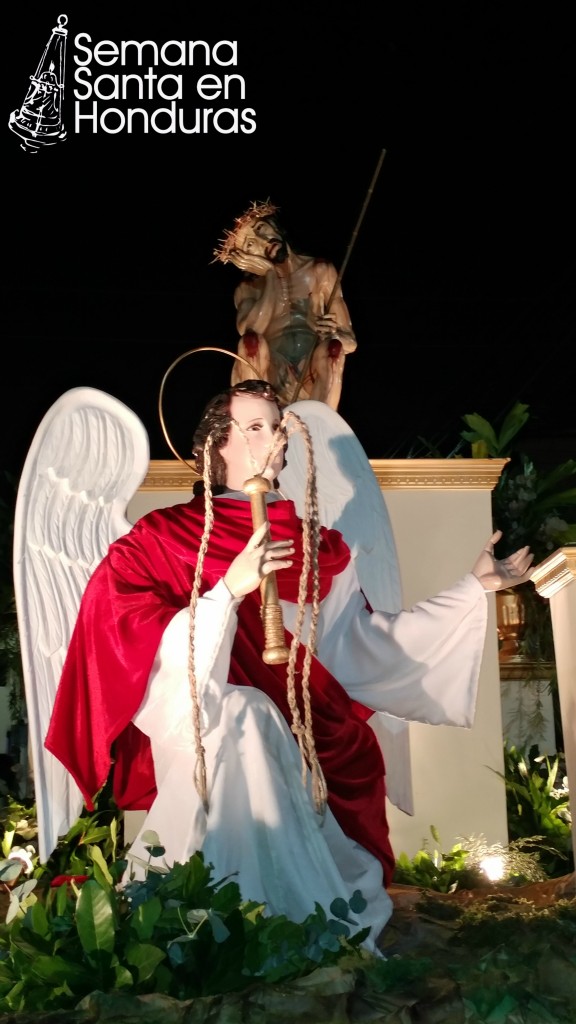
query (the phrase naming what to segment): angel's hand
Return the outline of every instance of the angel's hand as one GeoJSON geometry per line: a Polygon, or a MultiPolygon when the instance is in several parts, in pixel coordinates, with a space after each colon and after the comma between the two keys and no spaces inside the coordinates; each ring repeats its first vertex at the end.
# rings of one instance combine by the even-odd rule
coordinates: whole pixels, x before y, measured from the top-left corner
{"type": "Polygon", "coordinates": [[[261,256],[255,254],[251,254],[239,249],[233,249],[229,255],[230,261],[242,271],[260,276],[264,276],[269,271],[273,269],[272,262],[261,256]]]}
{"type": "Polygon", "coordinates": [[[485,591],[496,591],[515,587],[530,580],[532,575],[532,564],[535,555],[530,552],[529,546],[523,547],[504,559],[499,560],[494,557],[494,546],[500,539],[503,533],[498,530],[490,537],[476,561],[472,571],[480,581],[485,591]]]}
{"type": "Polygon", "coordinates": [[[258,587],[264,577],[273,571],[289,567],[293,564],[289,557],[295,551],[291,540],[271,541],[268,536],[269,524],[265,521],[254,533],[243,550],[236,557],[231,564],[224,577],[224,581],[230,592],[234,598],[240,598],[253,591],[258,587]]]}

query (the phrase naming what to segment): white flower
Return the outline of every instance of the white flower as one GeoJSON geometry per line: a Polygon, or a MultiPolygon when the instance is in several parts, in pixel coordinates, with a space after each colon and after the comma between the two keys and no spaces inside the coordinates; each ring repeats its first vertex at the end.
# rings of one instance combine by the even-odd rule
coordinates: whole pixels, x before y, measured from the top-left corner
{"type": "Polygon", "coordinates": [[[7,859],[13,859],[20,860],[25,866],[25,872],[27,875],[31,874],[34,869],[34,865],[32,861],[32,856],[36,854],[35,848],[29,844],[26,848],[18,847],[14,847],[10,852],[7,859]]]}

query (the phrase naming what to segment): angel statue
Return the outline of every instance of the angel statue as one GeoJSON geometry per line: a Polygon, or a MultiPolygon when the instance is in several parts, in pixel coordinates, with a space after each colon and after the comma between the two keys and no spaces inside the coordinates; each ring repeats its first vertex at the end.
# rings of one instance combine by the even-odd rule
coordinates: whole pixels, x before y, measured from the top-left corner
{"type": "MultiPolygon", "coordinates": [[[[272,382],[283,405],[305,398],[321,401],[336,411],[340,400],[345,358],[357,348],[357,342],[336,270],[332,263],[295,250],[289,243],[287,236],[277,217],[278,207],[268,202],[254,202],[236,221],[214,252],[215,259],[224,263],[233,262],[244,274],[234,293],[237,329],[240,335],[238,354],[254,368],[262,378],[272,382]]],[[[232,373],[232,384],[251,375],[244,362],[236,361],[232,373]]]]}
{"type": "Polygon", "coordinates": [[[19,487],[15,527],[15,572],[39,827],[40,858],[44,862],[85,806],[89,809],[111,773],[117,806],[147,811],[141,829],[127,851],[126,879],[141,879],[149,869],[164,871],[200,852],[219,878],[234,876],[244,898],[297,922],[339,897],[349,901],[360,890],[353,923],[365,930],[364,947],[378,955],[378,939],[393,910],[388,890],[395,864],[386,814],[384,758],[371,721],[374,716],[468,727],[472,724],[487,618],[487,591],[512,587],[529,579],[532,556],[526,547],[500,562],[493,556],[498,533],[489,538],[470,571],[444,591],[406,610],[400,607],[396,556],[384,502],[360,445],[336,411],[308,398],[282,408],[273,385],[260,379],[233,384],[210,400],[193,437],[193,451],[202,485],[189,501],[148,512],[131,525],[125,517],[126,504],[144,477],[148,463],[147,436],[138,418],[110,396],[84,387],[65,393],[46,415],[32,444],[19,487]],[[268,611],[279,611],[284,660],[265,659],[268,611]],[[251,489],[259,481],[265,518],[255,526],[251,489]],[[163,851],[150,859],[147,832],[160,836],[163,851]]]}

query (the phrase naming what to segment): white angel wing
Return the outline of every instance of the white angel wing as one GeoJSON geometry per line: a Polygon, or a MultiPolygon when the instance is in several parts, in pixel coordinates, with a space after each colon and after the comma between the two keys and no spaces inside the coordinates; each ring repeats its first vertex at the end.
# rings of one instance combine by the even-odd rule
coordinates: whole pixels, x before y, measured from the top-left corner
{"type": "MultiPolygon", "coordinates": [[[[392,526],[383,494],[362,445],[348,424],[339,414],[324,403],[313,400],[301,400],[287,406],[284,412],[292,412],[305,421],[311,433],[317,472],[318,499],[320,519],[324,526],[339,529],[351,550],[362,589],[372,608],[392,612],[402,609],[402,594],[400,573],[392,526]]],[[[383,750],[387,773],[387,791],[390,801],[408,813],[413,813],[408,723],[382,713],[375,713],[370,721],[383,750]]],[[[294,431],[289,438],[286,465],[278,477],[282,493],[293,500],[299,515],[303,513],[307,474],[306,453],[301,433],[294,431]]]]}
{"type": "MultiPolygon", "coordinates": [[[[372,607],[385,611],[395,612],[402,608],[401,583],[394,537],[388,512],[381,489],[362,446],[347,422],[336,412],[324,403],[312,400],[300,400],[288,406],[283,412],[293,412],[305,421],[311,433],[317,472],[319,513],[322,524],[340,531],[351,549],[362,588],[372,607]]],[[[306,454],[301,433],[290,434],[286,464],[279,477],[281,491],[294,500],[299,516],[303,511],[306,476],[306,454]]]]}
{"type": "Polygon", "coordinates": [[[62,764],[42,745],[49,725],[57,687],[81,600],[87,581],[112,541],[128,531],[131,525],[125,515],[127,505],[146,475],[149,463],[149,442],[144,426],[132,411],[109,394],[90,388],[75,388],[63,394],[48,411],[37,430],[25,462],[18,489],[14,527],[14,581],[29,729],[29,744],[38,820],[40,862],[46,862],[57,843],[82,813],[83,801],[79,788],[62,764]]]}

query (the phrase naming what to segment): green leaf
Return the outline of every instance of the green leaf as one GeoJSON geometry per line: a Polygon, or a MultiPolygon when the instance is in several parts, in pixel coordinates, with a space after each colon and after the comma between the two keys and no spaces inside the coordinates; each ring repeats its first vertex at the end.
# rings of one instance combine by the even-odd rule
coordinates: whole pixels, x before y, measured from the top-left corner
{"type": "Polygon", "coordinates": [[[69,905],[68,885],[62,885],[56,888],[56,911],[58,916],[63,917],[69,905]]]}
{"type": "Polygon", "coordinates": [[[8,985],[12,985],[14,983],[15,977],[14,971],[11,964],[6,960],[0,960],[0,987],[4,988],[8,985]]]}
{"type": "Polygon", "coordinates": [[[490,454],[488,444],[483,440],[471,440],[472,457],[476,459],[483,459],[488,458],[490,454]]]}
{"type": "Polygon", "coordinates": [[[114,980],[114,988],[117,990],[134,988],[134,979],[130,971],[123,964],[116,964],[113,966],[114,980]]]}
{"type": "MultiPolygon", "coordinates": [[[[35,960],[38,956],[41,945],[30,941],[17,932],[12,935],[11,950],[15,963],[19,965],[21,969],[26,970],[35,960]]],[[[30,938],[35,938],[32,934],[30,938]]]]}
{"type": "Polygon", "coordinates": [[[209,910],[208,915],[208,919],[212,932],[213,937],[216,943],[220,944],[226,941],[230,935],[230,931],[222,920],[220,915],[209,910]]]}
{"type": "Polygon", "coordinates": [[[22,995],[25,985],[24,980],[19,980],[3,998],[0,1002],[0,1009],[4,1009],[8,1010],[17,1011],[22,1008],[23,1002],[22,995]]]}
{"type": "Polygon", "coordinates": [[[532,505],[531,512],[533,517],[537,515],[540,517],[545,512],[553,512],[576,505],[576,489],[569,489],[569,490],[547,494],[542,490],[532,505]]]}
{"type": "Polygon", "coordinates": [[[501,453],[507,451],[511,442],[525,424],[529,418],[528,410],[529,406],[525,404],[518,402],[512,408],[506,416],[499,434],[498,441],[498,446],[501,453]]]}
{"type": "Polygon", "coordinates": [[[142,842],[145,846],[150,856],[156,858],[161,856],[165,853],[165,849],[161,843],[158,834],[153,830],[146,830],[140,837],[142,842]]]}
{"type": "Polygon", "coordinates": [[[151,938],[156,924],[162,913],[162,903],[158,897],[153,897],[145,902],[138,905],[133,914],[131,920],[131,926],[140,941],[146,941],[151,938]]]}
{"type": "Polygon", "coordinates": [[[461,435],[463,439],[473,443],[479,441],[484,442],[487,450],[492,456],[498,453],[498,441],[494,430],[492,426],[487,420],[475,413],[466,415],[462,418],[471,429],[468,431],[462,431],[461,435]]]}
{"type": "Polygon", "coordinates": [[[1,846],[2,852],[6,858],[11,850],[15,833],[15,827],[12,822],[7,822],[4,828],[4,832],[1,846]]]}
{"type": "Polygon", "coordinates": [[[131,943],[126,947],[125,956],[127,963],[134,967],[137,973],[137,981],[140,983],[147,980],[153,976],[157,967],[162,961],[166,959],[166,954],[163,950],[153,944],[137,942],[139,943],[131,943]]]}
{"type": "Polygon", "coordinates": [[[348,937],[351,933],[348,925],[340,918],[337,920],[328,920],[326,927],[326,932],[319,936],[319,942],[322,947],[323,943],[323,939],[326,939],[326,948],[336,949],[333,943],[334,936],[341,936],[348,937]]]}
{"type": "Polygon", "coordinates": [[[147,830],[142,833],[141,838],[142,843],[146,845],[158,846],[161,845],[160,838],[157,832],[153,830],[147,830]]]}
{"type": "Polygon", "coordinates": [[[51,933],[45,908],[41,902],[37,901],[28,909],[27,918],[27,925],[29,923],[31,928],[35,935],[44,938],[48,937],[51,933]]]}
{"type": "Polygon", "coordinates": [[[110,953],[114,950],[115,938],[115,921],[114,908],[110,893],[105,891],[96,881],[90,879],[82,885],[76,908],[76,922],[79,938],[83,948],[88,955],[102,951],[110,953]]]}
{"type": "Polygon", "coordinates": [[[476,413],[466,415],[461,417],[471,430],[461,432],[461,437],[471,443],[474,457],[507,457],[510,452],[511,443],[528,419],[528,406],[518,401],[508,413],[498,435],[490,422],[476,413]]]}
{"type": "Polygon", "coordinates": [[[575,476],[576,472],[576,460],[570,459],[558,465],[547,474],[540,483],[541,487],[545,490],[550,490],[556,488],[562,482],[568,482],[570,478],[575,476]]]}
{"type": "Polygon", "coordinates": [[[14,859],[7,859],[7,860],[0,862],[0,881],[7,883],[13,882],[21,873],[23,869],[23,865],[21,861],[14,859]]]}
{"type": "Polygon", "coordinates": [[[367,907],[367,903],[360,890],[355,890],[349,901],[350,908],[353,912],[358,914],[363,912],[367,907]]]}
{"type": "Polygon", "coordinates": [[[6,924],[10,924],[13,920],[29,906],[35,902],[36,898],[33,891],[37,884],[37,879],[30,879],[10,891],[10,901],[8,911],[6,917],[6,924]]]}
{"type": "Polygon", "coordinates": [[[349,906],[347,901],[339,897],[334,899],[330,905],[330,911],[335,917],[345,921],[350,920],[349,913],[349,906]]]}
{"type": "Polygon", "coordinates": [[[112,887],[114,881],[110,872],[105,858],[101,849],[97,846],[90,846],[89,851],[90,856],[95,868],[95,878],[103,888],[112,887]]]}
{"type": "Polygon", "coordinates": [[[44,983],[49,983],[54,986],[66,983],[71,989],[91,986],[93,982],[93,973],[89,968],[58,956],[37,955],[33,961],[31,975],[44,983]]]}

